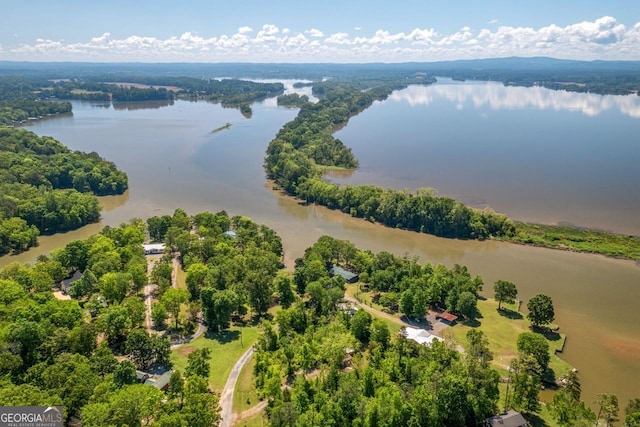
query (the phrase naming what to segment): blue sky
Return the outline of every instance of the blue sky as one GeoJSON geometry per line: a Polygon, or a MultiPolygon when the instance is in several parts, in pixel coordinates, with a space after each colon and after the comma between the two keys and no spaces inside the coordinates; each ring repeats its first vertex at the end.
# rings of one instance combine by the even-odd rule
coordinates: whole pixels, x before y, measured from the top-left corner
{"type": "Polygon", "coordinates": [[[297,1],[281,0],[199,0],[189,1],[141,0],[0,0],[0,60],[64,61],[219,62],[402,62],[516,56],[545,56],[574,59],[619,59],[640,60],[640,0],[573,0],[567,1],[471,0],[433,1],[331,0],[297,1]]]}

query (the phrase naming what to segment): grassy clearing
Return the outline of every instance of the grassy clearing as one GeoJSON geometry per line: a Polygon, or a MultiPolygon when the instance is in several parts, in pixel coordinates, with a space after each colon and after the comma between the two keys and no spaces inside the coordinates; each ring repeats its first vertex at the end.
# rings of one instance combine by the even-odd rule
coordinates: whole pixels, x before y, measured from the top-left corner
{"type": "MultiPolygon", "coordinates": [[[[471,329],[477,328],[483,332],[489,343],[489,347],[494,355],[493,365],[504,374],[511,360],[517,355],[517,339],[519,334],[523,332],[530,332],[529,323],[515,308],[503,304],[508,310],[497,311],[498,303],[492,299],[478,301],[478,308],[480,315],[475,323],[469,324],[459,324],[451,328],[447,328],[442,334],[464,347],[467,347],[466,333],[471,329]]],[[[572,366],[557,356],[555,350],[560,348],[565,338],[563,334],[553,333],[545,333],[545,337],[549,343],[551,357],[549,366],[557,378],[571,370],[572,366]]]]}
{"type": "Polygon", "coordinates": [[[612,257],[640,260],[640,237],[613,234],[609,232],[576,228],[567,226],[556,226],[522,223],[516,223],[516,236],[504,240],[517,243],[582,252],[597,253],[612,257]]]}
{"type": "Polygon", "coordinates": [[[263,413],[260,413],[248,418],[242,420],[234,424],[234,427],[263,427],[268,424],[268,421],[263,413]]]}
{"type": "Polygon", "coordinates": [[[258,403],[259,401],[258,393],[253,380],[253,372],[255,364],[255,358],[252,356],[242,369],[239,375],[234,392],[233,403],[233,413],[239,413],[250,408],[258,403]]]}
{"type": "Polygon", "coordinates": [[[212,358],[210,365],[210,370],[209,383],[215,391],[221,392],[233,366],[243,353],[258,340],[258,327],[254,326],[241,327],[233,326],[226,332],[219,334],[208,334],[172,350],[171,357],[174,369],[180,369],[183,373],[186,367],[188,354],[195,349],[208,348],[211,350],[212,358]]]}

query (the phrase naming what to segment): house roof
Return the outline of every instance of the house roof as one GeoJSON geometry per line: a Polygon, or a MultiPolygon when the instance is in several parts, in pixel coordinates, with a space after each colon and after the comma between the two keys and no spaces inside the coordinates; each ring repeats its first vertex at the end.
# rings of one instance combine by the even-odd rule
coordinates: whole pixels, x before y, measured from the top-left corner
{"type": "Polygon", "coordinates": [[[486,420],[486,425],[490,427],[529,427],[530,425],[519,412],[512,410],[507,411],[507,412],[497,415],[486,420]]]}
{"type": "Polygon", "coordinates": [[[232,230],[227,230],[229,231],[225,231],[224,234],[226,235],[234,238],[237,237],[237,233],[236,232],[232,230]]]}
{"type": "Polygon", "coordinates": [[[156,379],[154,386],[157,388],[161,390],[167,386],[168,386],[172,372],[171,370],[164,372],[161,376],[156,379]]]}
{"type": "Polygon", "coordinates": [[[443,339],[437,336],[431,334],[425,330],[416,328],[406,327],[408,328],[404,328],[404,334],[407,338],[412,340],[422,345],[431,346],[434,341],[444,341],[443,339]]]}
{"type": "Polygon", "coordinates": [[[65,279],[60,282],[60,286],[62,290],[69,290],[71,284],[76,281],[79,280],[83,277],[83,273],[79,271],[75,271],[73,275],[70,277],[65,279]]]}
{"type": "Polygon", "coordinates": [[[443,312],[439,314],[439,317],[447,321],[452,322],[456,321],[458,317],[458,316],[452,314],[448,312],[443,312]]]}
{"type": "Polygon", "coordinates": [[[153,243],[151,244],[143,244],[143,249],[146,251],[157,250],[164,251],[164,250],[166,246],[164,243],[153,243]]]}
{"type": "Polygon", "coordinates": [[[351,272],[340,266],[334,264],[329,270],[330,275],[334,276],[338,275],[342,277],[347,281],[355,280],[358,276],[358,274],[351,272]]]}
{"type": "Polygon", "coordinates": [[[161,390],[166,387],[171,379],[171,373],[174,371],[166,371],[165,373],[156,378],[149,377],[144,381],[144,385],[149,385],[161,390]]]}

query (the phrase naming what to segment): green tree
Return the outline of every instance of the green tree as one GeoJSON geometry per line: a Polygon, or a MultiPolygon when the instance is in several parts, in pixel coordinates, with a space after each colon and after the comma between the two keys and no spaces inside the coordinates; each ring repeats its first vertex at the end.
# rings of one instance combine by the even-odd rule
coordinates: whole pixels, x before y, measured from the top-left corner
{"type": "Polygon", "coordinates": [[[364,343],[368,341],[369,337],[369,329],[372,323],[372,316],[367,312],[361,309],[359,309],[352,317],[350,321],[350,329],[353,335],[359,340],[364,343]]]}
{"type": "Polygon", "coordinates": [[[220,291],[207,286],[201,293],[201,304],[204,318],[207,324],[212,330],[219,331],[226,329],[231,318],[231,314],[238,308],[239,302],[239,296],[232,290],[228,289],[220,291]]]}
{"type": "Polygon", "coordinates": [[[132,327],[137,327],[142,326],[145,320],[146,316],[146,307],[144,302],[141,297],[137,296],[131,296],[127,297],[123,300],[121,305],[127,310],[127,313],[131,322],[132,327]]]}
{"type": "Polygon", "coordinates": [[[456,306],[456,311],[463,315],[467,319],[473,318],[476,312],[477,306],[477,297],[472,293],[468,291],[464,291],[460,293],[456,306]]]}
{"type": "Polygon", "coordinates": [[[517,350],[521,353],[533,356],[539,366],[542,373],[543,373],[547,370],[550,358],[549,347],[548,341],[542,335],[531,332],[522,332],[517,339],[517,350]]]}
{"type": "Polygon", "coordinates": [[[541,388],[541,374],[539,365],[533,356],[521,354],[517,358],[512,360],[510,364],[510,376],[512,383],[510,401],[511,405],[520,411],[530,413],[537,412],[539,405],[538,395],[541,388]]]}
{"type": "Polygon", "coordinates": [[[625,427],[640,427],[640,398],[635,398],[630,400],[625,409],[625,427]]]}
{"type": "Polygon", "coordinates": [[[115,366],[113,380],[116,387],[121,388],[128,385],[136,384],[138,381],[136,373],[136,367],[131,361],[124,359],[115,366]]]}
{"type": "Polygon", "coordinates": [[[597,418],[598,420],[603,419],[607,427],[617,420],[617,415],[619,411],[618,399],[615,394],[601,393],[596,396],[596,403],[599,407],[597,418]]]}
{"type": "Polygon", "coordinates": [[[375,319],[373,320],[369,329],[370,335],[370,339],[372,342],[376,342],[380,344],[384,350],[387,348],[390,342],[390,334],[389,329],[386,323],[380,319],[375,319]]]}
{"type": "Polygon", "coordinates": [[[529,312],[527,316],[533,325],[537,327],[551,323],[555,317],[553,303],[551,298],[544,294],[538,294],[529,300],[527,304],[527,308],[529,312]]]}
{"type": "Polygon", "coordinates": [[[22,359],[25,368],[28,368],[38,361],[40,354],[38,350],[39,346],[43,343],[46,336],[46,332],[41,324],[32,321],[19,320],[8,327],[8,343],[16,349],[22,359]]]}
{"type": "Polygon", "coordinates": [[[184,404],[181,413],[189,427],[208,427],[218,425],[221,418],[220,415],[219,396],[208,389],[206,377],[201,377],[197,375],[188,377],[185,385],[184,400],[184,404]]]}
{"type": "Polygon", "coordinates": [[[155,327],[159,329],[163,329],[165,325],[165,321],[167,320],[168,316],[167,310],[163,304],[160,302],[153,305],[151,313],[151,317],[154,323],[155,327]]]}
{"type": "Polygon", "coordinates": [[[186,282],[190,295],[190,300],[195,301],[199,299],[200,295],[200,289],[205,286],[209,270],[207,266],[201,263],[195,263],[190,265],[187,269],[186,282]]]}
{"type": "Polygon", "coordinates": [[[128,273],[123,273],[107,272],[99,280],[99,285],[101,293],[111,304],[122,302],[126,295],[130,287],[131,277],[128,273]]]}
{"type": "Polygon", "coordinates": [[[103,310],[97,320],[98,329],[103,332],[110,343],[115,343],[125,338],[132,326],[126,308],[119,305],[113,305],[103,310]]]}
{"type": "Polygon", "coordinates": [[[180,371],[176,369],[171,375],[167,392],[170,397],[178,401],[178,409],[182,408],[184,401],[184,394],[185,382],[180,371]]]}
{"type": "Polygon", "coordinates": [[[209,379],[211,354],[210,349],[206,348],[201,349],[197,349],[189,353],[185,373],[186,377],[198,376],[209,379]]]}
{"type": "Polygon", "coordinates": [[[188,292],[182,289],[171,288],[166,290],[161,299],[162,303],[173,318],[175,323],[175,328],[178,329],[179,323],[179,317],[181,306],[187,302],[189,297],[188,292]]]}
{"type": "Polygon", "coordinates": [[[295,300],[295,295],[292,287],[293,283],[291,278],[288,274],[284,273],[279,273],[274,280],[274,287],[278,293],[279,301],[280,305],[284,308],[289,308],[295,300]]]}
{"type": "Polygon", "coordinates": [[[498,308],[500,311],[502,302],[510,303],[514,303],[517,296],[517,289],[515,284],[511,282],[503,280],[497,280],[494,284],[494,297],[499,304],[498,308]]]}
{"type": "Polygon", "coordinates": [[[151,366],[155,359],[155,356],[153,344],[149,335],[146,331],[139,329],[135,329],[127,335],[125,346],[126,351],[139,369],[146,370],[151,366]]]}
{"type": "Polygon", "coordinates": [[[476,329],[471,329],[465,334],[469,345],[468,348],[468,356],[475,359],[484,367],[488,367],[491,360],[493,360],[493,355],[489,349],[488,339],[485,337],[483,332],[476,329]]]}
{"type": "Polygon", "coordinates": [[[105,375],[114,372],[118,363],[118,362],[106,341],[103,341],[96,349],[89,359],[92,368],[100,377],[104,378],[105,375]]]}

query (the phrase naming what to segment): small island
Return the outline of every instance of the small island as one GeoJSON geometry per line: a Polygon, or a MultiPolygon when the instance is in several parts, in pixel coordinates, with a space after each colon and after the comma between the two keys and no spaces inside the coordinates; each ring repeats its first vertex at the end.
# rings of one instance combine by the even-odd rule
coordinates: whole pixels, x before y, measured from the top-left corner
{"type": "Polygon", "coordinates": [[[227,122],[225,125],[218,127],[214,129],[213,129],[211,133],[215,133],[228,129],[232,126],[232,124],[231,122],[227,122]]]}

